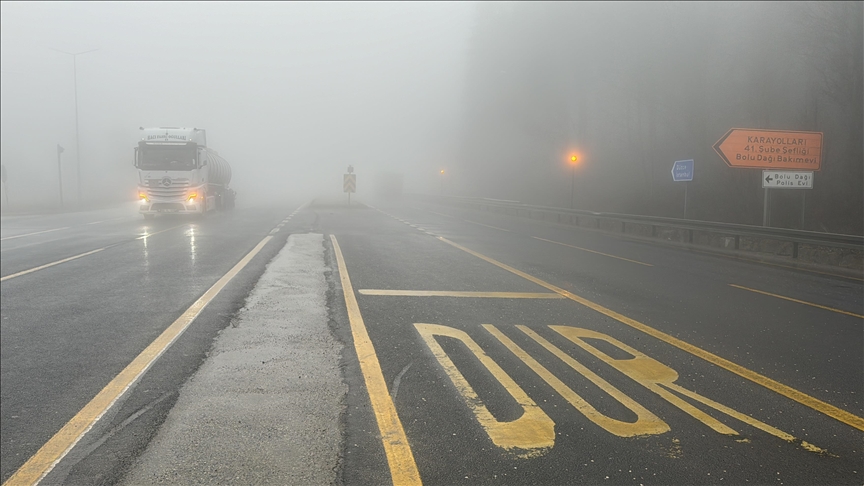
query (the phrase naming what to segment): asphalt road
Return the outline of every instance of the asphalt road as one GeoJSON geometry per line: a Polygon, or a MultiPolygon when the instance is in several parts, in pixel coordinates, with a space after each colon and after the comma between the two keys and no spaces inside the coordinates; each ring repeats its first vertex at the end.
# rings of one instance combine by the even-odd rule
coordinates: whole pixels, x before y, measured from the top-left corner
{"type": "Polygon", "coordinates": [[[331,287],[327,307],[336,337],[345,344],[342,370],[349,389],[344,417],[340,474],[345,485],[419,481],[431,484],[862,484],[864,395],[863,296],[861,280],[747,262],[626,240],[594,231],[410,202],[365,206],[311,205],[291,216],[299,204],[249,208],[199,221],[163,218],[148,223],[124,211],[3,220],[2,231],[2,481],[6,480],[141,352],[276,227],[280,228],[180,337],[56,467],[45,481],[70,484],[108,484],[118,481],[155,434],[176,400],[178,390],[205,358],[216,333],[227,325],[289,233],[323,232],[331,287]],[[6,277],[101,248],[98,252],[11,278],[6,277]]]}
{"type": "MultiPolygon", "coordinates": [[[[192,304],[300,205],[287,204],[273,207],[242,208],[203,219],[165,217],[146,222],[132,207],[48,216],[11,217],[2,219],[2,347],[0,353],[2,414],[0,418],[0,478],[5,481],[192,304]],[[84,254],[65,262],[16,276],[20,273],[84,254]]],[[[134,389],[119,400],[53,472],[49,479],[73,484],[112,483],[147,442],[175,400],[178,389],[204,359],[216,333],[226,326],[269,260],[283,245],[288,231],[280,231],[200,314],[196,321],[156,363],[134,389]]],[[[291,223],[297,227],[309,224],[296,216],[291,223]]]]}
{"type": "MultiPolygon", "coordinates": [[[[321,228],[336,237],[368,333],[415,461],[391,458],[390,471],[406,479],[412,466],[425,484],[862,484],[862,393],[864,389],[862,334],[862,284],[858,280],[804,272],[622,240],[604,234],[527,220],[413,204],[401,204],[377,209],[334,210],[321,215],[321,228]],[[522,294],[465,294],[461,292],[522,294]]],[[[388,464],[350,449],[370,434],[349,426],[344,482],[357,485],[380,480],[373,471],[388,464]]]]}

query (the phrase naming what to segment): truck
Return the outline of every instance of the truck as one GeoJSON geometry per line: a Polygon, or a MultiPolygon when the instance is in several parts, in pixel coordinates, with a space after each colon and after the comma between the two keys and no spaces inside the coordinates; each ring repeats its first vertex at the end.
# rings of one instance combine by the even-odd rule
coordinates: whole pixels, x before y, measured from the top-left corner
{"type": "Polygon", "coordinates": [[[139,127],[141,138],[135,148],[134,160],[138,175],[138,189],[139,211],[146,220],[165,213],[204,216],[211,211],[232,209],[235,205],[236,193],[229,186],[232,174],[229,163],[215,151],[207,146],[206,130],[197,128],[166,127],[150,128],[139,127]]]}

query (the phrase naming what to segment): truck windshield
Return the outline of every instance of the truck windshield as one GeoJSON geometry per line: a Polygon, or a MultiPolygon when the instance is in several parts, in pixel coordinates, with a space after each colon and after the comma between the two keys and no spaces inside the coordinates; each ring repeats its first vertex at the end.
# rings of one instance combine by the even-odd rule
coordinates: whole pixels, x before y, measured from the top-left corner
{"type": "Polygon", "coordinates": [[[196,151],[195,146],[144,145],[141,150],[139,162],[139,168],[149,170],[190,170],[196,168],[196,151]]]}

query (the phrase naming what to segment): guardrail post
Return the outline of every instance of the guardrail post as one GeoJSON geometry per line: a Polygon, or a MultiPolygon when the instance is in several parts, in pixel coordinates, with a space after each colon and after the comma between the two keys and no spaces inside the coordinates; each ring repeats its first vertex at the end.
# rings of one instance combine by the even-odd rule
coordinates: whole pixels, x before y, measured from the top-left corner
{"type": "Polygon", "coordinates": [[[688,229],[688,243],[691,243],[692,245],[693,239],[693,231],[692,229],[688,229]]]}
{"type": "Polygon", "coordinates": [[[621,221],[621,232],[623,233],[627,232],[625,231],[626,227],[626,223],[625,221],[621,221]]]}
{"type": "Polygon", "coordinates": [[[651,234],[652,238],[656,238],[656,225],[651,225],[651,234]]]}
{"type": "Polygon", "coordinates": [[[797,259],[798,258],[798,254],[799,244],[797,241],[793,241],[793,256],[792,254],[793,259],[797,259]]]}
{"type": "Polygon", "coordinates": [[[740,248],[740,235],[735,235],[735,247],[734,245],[735,250],[739,250],[740,248]]]}

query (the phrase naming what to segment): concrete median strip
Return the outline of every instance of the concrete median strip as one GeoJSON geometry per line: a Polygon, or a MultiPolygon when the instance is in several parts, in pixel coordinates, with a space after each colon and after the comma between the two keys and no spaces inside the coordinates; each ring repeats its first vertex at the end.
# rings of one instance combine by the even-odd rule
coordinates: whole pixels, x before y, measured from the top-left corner
{"type": "Polygon", "coordinates": [[[341,433],[338,426],[347,388],[338,369],[342,345],[331,335],[328,325],[323,237],[319,234],[290,235],[286,245],[269,265],[234,322],[219,335],[207,360],[181,390],[179,399],[155,438],[126,475],[124,484],[331,484],[337,481],[341,433]]]}

